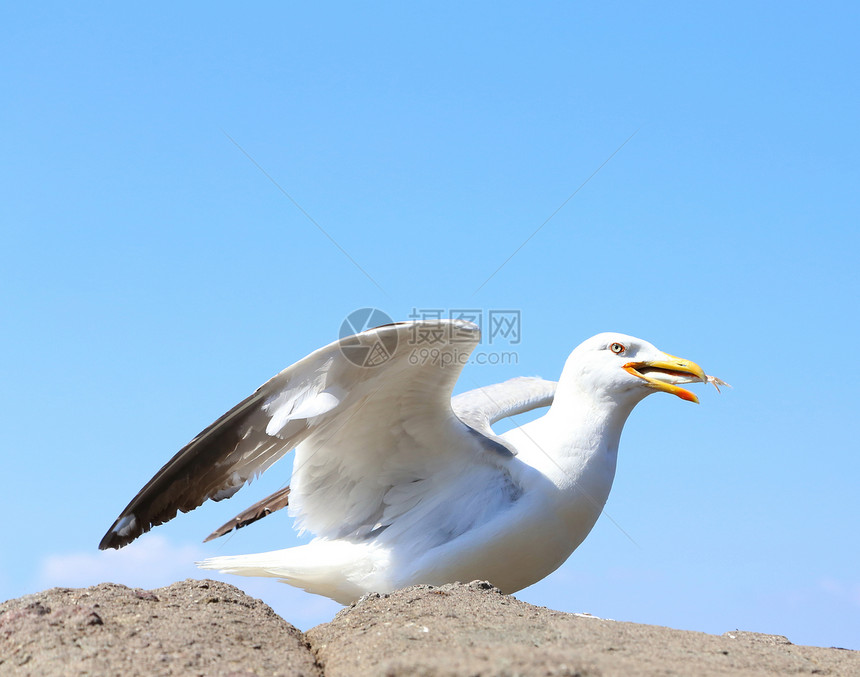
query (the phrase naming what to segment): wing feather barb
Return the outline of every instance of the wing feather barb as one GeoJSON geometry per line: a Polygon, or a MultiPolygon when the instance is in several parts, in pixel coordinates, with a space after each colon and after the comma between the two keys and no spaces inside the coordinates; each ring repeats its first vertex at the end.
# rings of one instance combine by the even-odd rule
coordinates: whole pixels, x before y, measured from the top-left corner
{"type": "Polygon", "coordinates": [[[288,506],[289,500],[290,487],[287,486],[268,496],[243,511],[211,533],[203,542],[207,542],[224,535],[232,531],[240,529],[288,506]]]}

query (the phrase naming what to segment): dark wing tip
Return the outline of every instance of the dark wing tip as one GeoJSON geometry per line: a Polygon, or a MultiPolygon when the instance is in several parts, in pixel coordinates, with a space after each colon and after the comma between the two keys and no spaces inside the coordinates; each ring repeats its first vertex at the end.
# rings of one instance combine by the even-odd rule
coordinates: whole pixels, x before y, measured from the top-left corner
{"type": "Polygon", "coordinates": [[[141,525],[134,513],[128,513],[120,516],[106,533],[99,543],[99,550],[115,549],[119,549],[130,543],[138,537],[150,529],[152,525],[141,525]]]}
{"type": "Polygon", "coordinates": [[[142,535],[148,532],[154,527],[171,520],[179,511],[175,508],[169,508],[155,517],[142,521],[138,517],[136,513],[124,511],[102,538],[99,544],[99,550],[119,549],[129,544],[142,535]]]}
{"type": "Polygon", "coordinates": [[[245,425],[261,397],[259,390],[212,423],[178,452],[151,478],[126,507],[99,543],[99,550],[122,548],[153,528],[172,520],[180,512],[189,512],[210,498],[217,500],[228,497],[242,486],[234,481],[234,466],[224,459],[240,445],[242,437],[241,426],[245,425]],[[214,498],[221,491],[221,497],[214,498]]]}

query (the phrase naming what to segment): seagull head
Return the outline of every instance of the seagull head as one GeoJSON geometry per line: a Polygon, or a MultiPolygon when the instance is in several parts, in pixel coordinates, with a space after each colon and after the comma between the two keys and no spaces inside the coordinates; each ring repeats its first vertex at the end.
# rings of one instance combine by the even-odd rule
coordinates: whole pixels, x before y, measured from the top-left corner
{"type": "Polygon", "coordinates": [[[622,400],[636,402],[653,392],[660,391],[673,394],[684,400],[698,403],[697,395],[679,386],[686,383],[707,382],[707,377],[701,367],[692,361],[674,356],[659,350],[649,342],[624,334],[610,332],[596,335],[580,344],[571,354],[567,361],[560,382],[569,382],[601,399],[622,400]]]}

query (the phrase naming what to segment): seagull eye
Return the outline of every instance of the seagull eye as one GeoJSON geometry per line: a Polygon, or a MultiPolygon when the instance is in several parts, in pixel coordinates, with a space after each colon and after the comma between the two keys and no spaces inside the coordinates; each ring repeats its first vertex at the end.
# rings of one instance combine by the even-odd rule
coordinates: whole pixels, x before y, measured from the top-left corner
{"type": "Polygon", "coordinates": [[[614,354],[619,355],[624,353],[626,349],[624,345],[615,341],[614,343],[610,344],[609,348],[614,354]]]}

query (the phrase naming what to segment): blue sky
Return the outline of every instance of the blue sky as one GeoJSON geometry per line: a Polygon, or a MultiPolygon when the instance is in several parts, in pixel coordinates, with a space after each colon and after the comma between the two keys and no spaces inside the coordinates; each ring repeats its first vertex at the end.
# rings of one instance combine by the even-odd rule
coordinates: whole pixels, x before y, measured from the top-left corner
{"type": "MultiPolygon", "coordinates": [[[[561,610],[717,633],[739,629],[787,635],[794,642],[860,649],[860,491],[856,418],[858,272],[858,7],[852,3],[724,3],[717,7],[615,3],[611,5],[480,3],[235,5],[6,5],[0,12],[3,81],[0,282],[0,400],[3,428],[5,543],[0,554],[0,599],[55,585],[87,585],[106,580],[153,587],[199,574],[189,562],[204,556],[257,551],[296,544],[287,516],[272,517],[221,542],[199,543],[210,530],[288,479],[288,459],[230,501],[206,506],[161,527],[119,553],[98,553],[98,540],[130,498],[180,446],[274,373],[335,338],[342,321],[354,308],[376,307],[401,320],[415,309],[518,309],[523,329],[512,365],[468,365],[458,391],[525,373],[556,379],[570,349],[598,331],[622,330],[697,362],[735,387],[721,394],[700,387],[700,407],[658,394],[639,405],[626,426],[607,514],[561,570],[517,596],[561,610]]],[[[329,620],[338,606],[271,581],[230,579],[303,628],[329,620]]]]}

